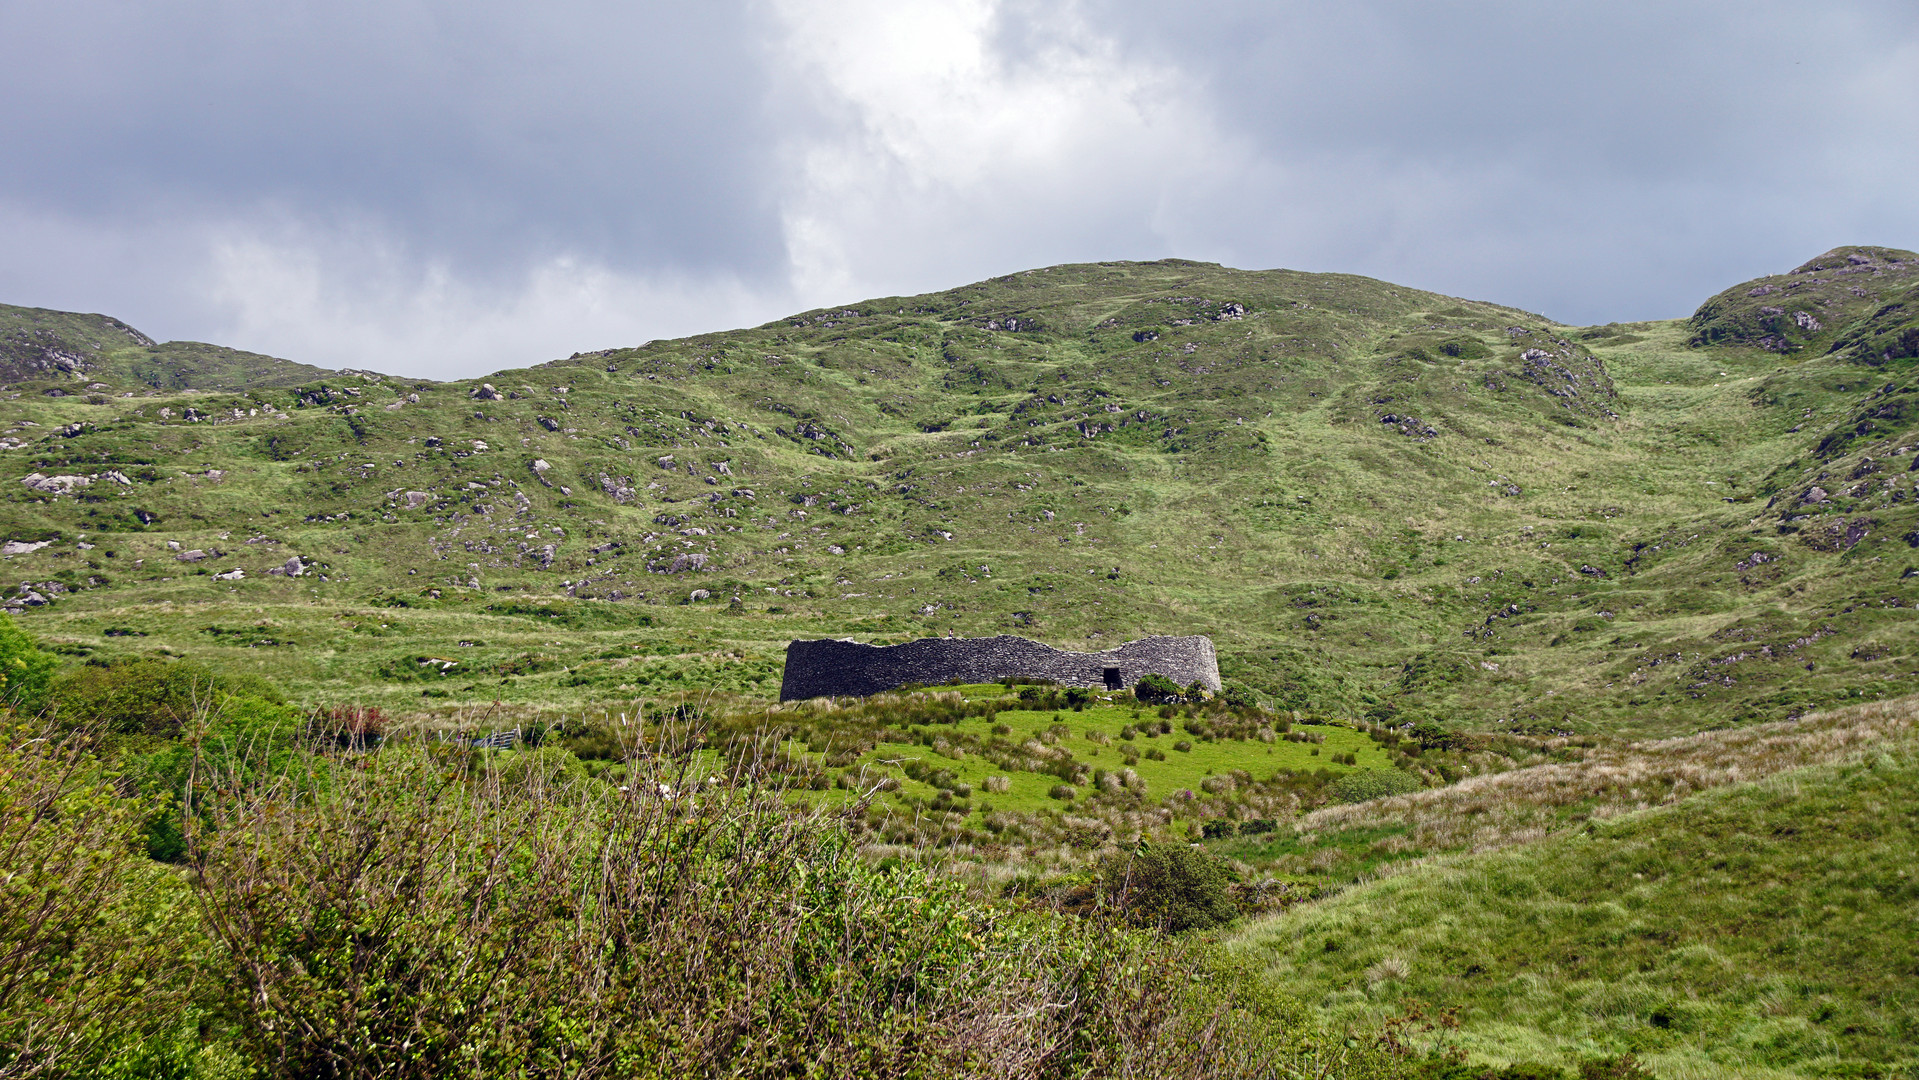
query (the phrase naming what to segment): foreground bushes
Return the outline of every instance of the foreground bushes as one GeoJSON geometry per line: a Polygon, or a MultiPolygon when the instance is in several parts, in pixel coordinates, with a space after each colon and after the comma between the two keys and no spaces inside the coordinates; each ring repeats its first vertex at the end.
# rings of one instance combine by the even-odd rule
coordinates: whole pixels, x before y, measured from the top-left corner
{"type": "Polygon", "coordinates": [[[258,730],[223,742],[201,729],[182,804],[183,868],[164,867],[138,853],[149,805],[117,795],[116,779],[71,745],[18,732],[0,756],[0,835],[16,871],[0,892],[0,946],[12,961],[0,986],[0,1075],[253,1075],[290,1077],[1111,1076],[1395,1075],[1400,1063],[1382,1050],[1312,1037],[1291,1007],[1219,967],[1204,950],[1142,931],[973,902],[954,884],[910,862],[876,867],[857,857],[840,816],[791,810],[772,792],[628,765],[616,785],[538,766],[495,768],[519,757],[400,743],[353,755],[272,741],[258,730]]]}
{"type": "Polygon", "coordinates": [[[14,726],[0,738],[0,948],[0,1077],[68,1076],[110,1063],[177,1025],[197,993],[196,951],[201,940],[189,893],[177,875],[136,853],[136,841],[151,804],[121,797],[112,776],[74,742],[47,739],[35,728],[14,726]]]}

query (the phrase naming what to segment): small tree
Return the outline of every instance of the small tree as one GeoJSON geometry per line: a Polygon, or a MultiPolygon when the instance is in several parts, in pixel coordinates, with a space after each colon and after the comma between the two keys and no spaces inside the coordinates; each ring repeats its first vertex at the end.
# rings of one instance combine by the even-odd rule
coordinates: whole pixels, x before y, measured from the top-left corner
{"type": "Polygon", "coordinates": [[[1225,861],[1202,849],[1179,844],[1153,844],[1128,855],[1116,855],[1105,861],[1102,875],[1109,900],[1139,923],[1160,926],[1172,932],[1221,926],[1234,920],[1239,913],[1227,890],[1232,875],[1225,861]]]}
{"type": "Polygon", "coordinates": [[[1169,678],[1157,673],[1151,673],[1139,680],[1134,692],[1137,699],[1147,703],[1166,704],[1175,703],[1181,700],[1182,694],[1181,688],[1169,678]]]}
{"type": "Polygon", "coordinates": [[[37,713],[46,705],[54,671],[58,665],[57,658],[41,651],[31,637],[16,627],[10,618],[0,614],[0,704],[18,714],[29,715],[37,713]]]}

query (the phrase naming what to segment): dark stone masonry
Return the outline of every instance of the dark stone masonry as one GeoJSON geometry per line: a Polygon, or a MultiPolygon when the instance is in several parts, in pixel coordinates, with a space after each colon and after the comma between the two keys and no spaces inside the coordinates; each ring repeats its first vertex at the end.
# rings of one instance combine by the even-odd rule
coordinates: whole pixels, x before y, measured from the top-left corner
{"type": "Polygon", "coordinates": [[[1152,636],[1097,653],[1068,652],[1017,636],[1003,635],[984,639],[929,638],[891,646],[872,646],[849,640],[800,640],[789,643],[780,700],[873,695],[911,683],[937,685],[956,679],[970,683],[988,683],[1008,676],[1045,679],[1062,685],[1119,689],[1134,686],[1145,674],[1163,674],[1184,687],[1196,681],[1217,692],[1221,687],[1215,648],[1205,636],[1152,636]]]}

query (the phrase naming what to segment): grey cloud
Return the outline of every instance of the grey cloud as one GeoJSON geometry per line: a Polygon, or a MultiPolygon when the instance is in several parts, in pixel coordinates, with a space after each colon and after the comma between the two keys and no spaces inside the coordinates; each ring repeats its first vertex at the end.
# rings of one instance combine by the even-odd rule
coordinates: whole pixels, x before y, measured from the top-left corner
{"type": "Polygon", "coordinates": [[[1918,247],[1919,11],[1906,0],[1541,4],[1519,0],[1442,5],[1408,0],[1000,0],[981,63],[939,57],[835,80],[896,39],[867,35],[875,22],[946,10],[922,34],[957,34],[968,8],[945,0],[719,0],[701,4],[407,0],[244,4],[235,0],[74,0],[9,8],[0,102],[0,301],[111,311],[160,336],[208,338],[311,362],[466,375],[580,350],[765,320],[805,306],[940,287],[1043,263],[1175,255],[1248,266],[1350,271],[1591,322],[1682,314],[1711,291],[1850,241],[1918,247]]]}
{"type": "MultiPolygon", "coordinates": [[[[1919,243],[1919,212],[1892,178],[1919,168],[1919,8],[1871,0],[1808,7],[1778,3],[1540,4],[1515,0],[1459,5],[1367,0],[1332,5],[1262,0],[1196,0],[1171,17],[1165,5],[1129,0],[1094,0],[1085,10],[1129,55],[1178,67],[1208,99],[1221,122],[1292,178],[1264,201],[1252,187],[1242,197],[1277,205],[1251,215],[1240,235],[1213,241],[1238,256],[1312,262],[1314,269],[1348,269],[1533,306],[1573,321],[1677,314],[1730,281],[1780,268],[1840,242],[1919,243]]],[[[1006,35],[1016,53],[1024,25],[1015,7],[1006,35]]]]}
{"type": "Polygon", "coordinates": [[[0,69],[0,139],[13,150],[0,157],[0,188],[11,201],[78,218],[129,221],[186,214],[290,216],[320,224],[372,224],[426,253],[455,259],[468,273],[513,272],[527,258],[563,252],[630,268],[776,273],[783,260],[773,193],[759,157],[765,141],[765,42],[746,3],[640,5],[573,0],[535,5],[415,0],[277,4],[190,2],[139,4],[75,0],[57,5],[14,5],[9,15],[9,62],[0,69]]]}

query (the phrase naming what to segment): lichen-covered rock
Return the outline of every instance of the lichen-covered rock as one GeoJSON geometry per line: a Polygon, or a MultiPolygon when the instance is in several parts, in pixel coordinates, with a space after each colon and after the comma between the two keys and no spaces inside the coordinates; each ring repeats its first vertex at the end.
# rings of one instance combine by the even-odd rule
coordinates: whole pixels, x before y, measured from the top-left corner
{"type": "Polygon", "coordinates": [[[57,495],[68,494],[78,489],[89,487],[92,482],[90,478],[84,476],[66,475],[48,476],[35,472],[23,479],[22,483],[30,489],[48,494],[57,495]]]}

